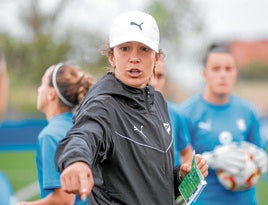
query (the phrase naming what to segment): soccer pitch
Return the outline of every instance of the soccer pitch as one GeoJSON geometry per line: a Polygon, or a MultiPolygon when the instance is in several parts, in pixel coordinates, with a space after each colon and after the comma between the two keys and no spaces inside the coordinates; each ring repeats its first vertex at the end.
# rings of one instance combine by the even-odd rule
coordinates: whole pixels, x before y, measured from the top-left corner
{"type": "MultiPolygon", "coordinates": [[[[6,175],[10,182],[12,187],[15,194],[20,190],[37,181],[37,175],[35,163],[35,152],[33,151],[20,151],[16,152],[0,152],[0,171],[1,171],[6,175]]],[[[267,199],[268,181],[261,180],[258,184],[257,187],[257,196],[259,204],[260,205],[267,205],[267,199]]],[[[40,198],[39,197],[39,195],[35,195],[34,197],[29,200],[40,198]]],[[[36,193],[36,190],[32,190],[35,191],[36,193]]]]}
{"type": "MultiPolygon", "coordinates": [[[[37,175],[35,163],[35,152],[33,151],[21,151],[19,152],[0,152],[0,171],[4,173],[9,180],[10,183],[13,189],[14,194],[15,193],[29,185],[37,181],[37,175]]],[[[30,199],[30,200],[39,198],[39,194],[37,194],[37,195],[31,198],[30,199]]],[[[31,191],[36,192],[36,189],[31,191]]]]}

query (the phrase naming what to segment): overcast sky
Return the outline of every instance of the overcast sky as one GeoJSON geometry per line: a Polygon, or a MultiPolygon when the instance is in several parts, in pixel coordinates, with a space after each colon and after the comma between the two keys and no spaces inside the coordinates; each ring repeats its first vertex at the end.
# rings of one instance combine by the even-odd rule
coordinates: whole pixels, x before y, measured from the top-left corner
{"type": "MultiPolygon", "coordinates": [[[[193,0],[198,8],[199,8],[206,26],[206,38],[213,39],[252,39],[268,38],[268,0],[193,0]]],[[[116,15],[123,11],[135,9],[142,9],[150,0],[96,0],[82,0],[77,1],[71,1],[71,8],[62,21],[63,25],[76,28],[74,26],[82,25],[86,28],[90,29],[93,27],[96,29],[101,29],[108,33],[109,26],[116,15]]],[[[26,31],[22,28],[16,19],[16,13],[19,8],[17,4],[22,4],[23,0],[1,0],[0,25],[0,32],[4,30],[11,33],[16,36],[25,35],[26,31]]],[[[190,81],[188,80],[184,83],[194,82],[198,85],[201,80],[200,75],[193,67],[201,66],[187,59],[183,62],[179,62],[176,64],[179,68],[180,72],[174,73],[174,77],[180,80],[187,79],[193,79],[190,81]],[[194,69],[187,69],[190,67],[194,69]]],[[[56,0],[40,0],[43,4],[43,9],[51,9],[53,6],[56,0]]],[[[199,39],[194,39],[195,43],[189,43],[189,49],[195,45],[196,41],[203,42],[199,39]]]]}
{"type": "Polygon", "coordinates": [[[204,12],[204,18],[212,37],[221,37],[225,35],[238,37],[243,38],[253,38],[268,37],[268,1],[266,0],[195,0],[196,3],[202,7],[202,12],[204,12]]]}
{"type": "MultiPolygon", "coordinates": [[[[267,37],[268,35],[268,1],[266,0],[193,0],[203,14],[204,21],[206,22],[207,28],[211,35],[211,37],[217,38],[218,36],[237,35],[248,38],[249,37],[253,38],[255,35],[267,37]]],[[[98,0],[96,4],[96,0],[81,0],[72,2],[72,10],[70,10],[68,23],[72,23],[72,19],[78,20],[82,23],[86,25],[99,26],[100,24],[104,28],[108,26],[113,18],[119,13],[125,10],[138,9],[142,9],[144,4],[146,4],[152,0],[115,0],[111,1],[107,0],[98,0]],[[95,15],[95,19],[91,17],[95,15]]],[[[22,29],[17,23],[16,16],[16,12],[19,4],[25,0],[6,0],[1,2],[0,23],[0,30],[9,30],[15,33],[19,34],[22,29]]],[[[42,0],[44,9],[51,9],[56,1],[57,0],[42,0]]]]}

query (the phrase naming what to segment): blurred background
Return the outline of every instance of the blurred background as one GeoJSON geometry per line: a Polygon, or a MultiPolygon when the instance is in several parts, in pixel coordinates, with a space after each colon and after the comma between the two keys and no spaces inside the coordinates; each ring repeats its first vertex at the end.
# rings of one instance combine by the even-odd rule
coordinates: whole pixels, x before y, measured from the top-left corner
{"type": "Polygon", "coordinates": [[[166,97],[176,102],[180,102],[193,93],[199,92],[203,85],[200,73],[202,66],[202,60],[205,50],[210,43],[217,42],[222,42],[230,44],[237,60],[240,71],[240,78],[235,92],[242,96],[247,98],[257,105],[260,115],[268,115],[268,94],[265,90],[268,77],[268,16],[267,10],[268,2],[264,0],[251,1],[247,0],[228,1],[220,0],[216,1],[210,0],[192,0],[188,1],[178,0],[163,1],[151,0],[117,0],[111,1],[99,0],[97,4],[94,0],[0,0],[1,11],[0,16],[0,45],[6,54],[10,84],[9,106],[4,119],[21,119],[29,116],[34,117],[42,117],[36,109],[36,94],[40,79],[47,67],[61,61],[65,61],[80,65],[84,69],[92,73],[98,80],[106,71],[106,67],[109,66],[105,56],[101,55],[101,48],[107,42],[109,26],[116,15],[126,10],[139,9],[151,13],[157,20],[160,30],[161,39],[160,46],[166,55],[166,61],[169,81],[172,86],[167,90],[166,97]]]}
{"type": "MultiPolygon", "coordinates": [[[[267,139],[268,131],[268,80],[268,11],[268,0],[234,0],[171,0],[167,1],[155,0],[100,0],[96,1],[92,0],[0,0],[0,47],[6,56],[9,79],[9,99],[3,122],[0,126],[0,170],[6,174],[18,198],[36,198],[38,193],[36,186],[36,178],[34,152],[34,143],[39,132],[46,123],[43,114],[36,110],[37,89],[44,71],[51,65],[60,62],[67,62],[78,65],[92,74],[97,80],[106,72],[109,65],[105,56],[101,54],[101,48],[107,42],[109,26],[116,15],[124,11],[136,9],[145,11],[153,15],[157,20],[160,31],[160,45],[166,56],[166,65],[168,81],[165,91],[165,97],[170,100],[179,103],[203,89],[203,82],[201,78],[202,59],[209,44],[216,42],[229,44],[238,64],[240,75],[234,93],[250,101],[255,104],[261,120],[263,137],[267,139]]],[[[260,205],[265,204],[262,200],[262,190],[268,189],[267,181],[260,182],[258,196],[261,200],[260,205]]]]}

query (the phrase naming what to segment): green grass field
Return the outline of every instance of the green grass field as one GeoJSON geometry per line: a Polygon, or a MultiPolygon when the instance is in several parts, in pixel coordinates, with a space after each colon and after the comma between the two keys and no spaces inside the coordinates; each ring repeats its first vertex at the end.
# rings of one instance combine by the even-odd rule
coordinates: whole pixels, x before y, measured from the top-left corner
{"type": "MultiPolygon", "coordinates": [[[[37,180],[37,176],[35,162],[35,153],[33,152],[0,152],[0,169],[8,178],[13,188],[14,193],[15,192],[32,183],[36,181],[37,180]]],[[[267,201],[268,183],[263,181],[258,182],[257,191],[257,195],[259,203],[259,205],[267,205],[267,201]]],[[[38,198],[38,196],[36,196],[32,199],[34,199],[38,198]]]]}
{"type": "MultiPolygon", "coordinates": [[[[28,185],[36,181],[37,181],[37,175],[35,163],[35,152],[31,151],[26,151],[28,152],[0,152],[0,171],[2,171],[6,176],[9,180],[13,189],[14,193],[28,185]]],[[[40,197],[38,195],[34,197],[31,199],[36,199],[40,197]]]]}

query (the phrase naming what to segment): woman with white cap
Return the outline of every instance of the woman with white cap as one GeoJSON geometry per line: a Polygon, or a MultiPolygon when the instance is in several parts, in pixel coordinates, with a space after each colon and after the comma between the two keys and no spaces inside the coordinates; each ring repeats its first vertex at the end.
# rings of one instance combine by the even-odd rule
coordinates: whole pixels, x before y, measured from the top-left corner
{"type": "MultiPolygon", "coordinates": [[[[66,138],[61,142],[57,150],[56,161],[58,168],[61,172],[61,181],[63,189],[68,192],[79,194],[84,198],[89,194],[89,205],[118,204],[139,205],[174,204],[174,183],[173,150],[171,128],[165,102],[161,94],[155,91],[148,83],[149,79],[152,75],[159,58],[159,31],[155,20],[151,15],[138,11],[131,11],[119,15],[114,21],[110,29],[109,46],[107,57],[114,71],[108,73],[88,92],[86,97],[74,116],[74,125],[68,133],[66,138]]],[[[198,165],[205,177],[207,174],[207,166],[205,160],[197,156],[198,165]]],[[[181,166],[180,171],[183,176],[191,169],[190,165],[185,164],[181,166]]],[[[177,175],[179,170],[174,173],[177,175]]]]}

